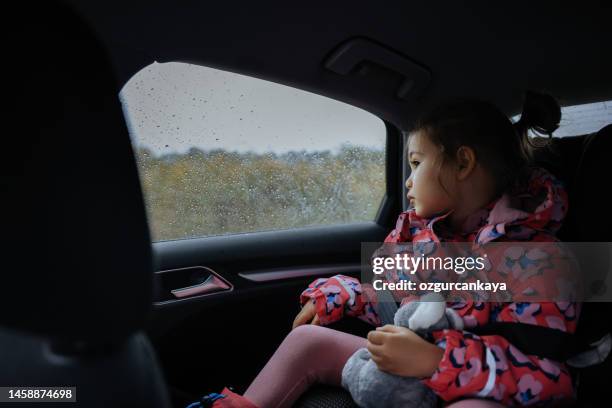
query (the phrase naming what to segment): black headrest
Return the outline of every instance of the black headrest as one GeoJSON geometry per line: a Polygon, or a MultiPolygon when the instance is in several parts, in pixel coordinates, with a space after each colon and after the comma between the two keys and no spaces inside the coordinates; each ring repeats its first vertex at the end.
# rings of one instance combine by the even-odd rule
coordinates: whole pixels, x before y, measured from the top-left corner
{"type": "Polygon", "coordinates": [[[536,154],[536,162],[549,170],[565,183],[568,193],[569,201],[568,214],[558,235],[563,241],[572,242],[605,242],[612,241],[610,224],[610,220],[606,213],[607,203],[605,197],[612,173],[610,169],[610,155],[612,151],[612,125],[608,125],[598,132],[586,135],[560,138],[553,138],[550,151],[542,150],[536,154]]]}
{"type": "Polygon", "coordinates": [[[6,22],[3,26],[5,65],[5,99],[10,106],[5,118],[1,179],[5,206],[2,237],[0,325],[69,341],[104,342],[117,340],[144,326],[151,305],[152,275],[151,247],[143,200],[132,148],[118,97],[119,88],[104,47],[87,25],[72,10],[43,2],[4,13],[6,22]]]}
{"type": "Polygon", "coordinates": [[[574,203],[573,215],[577,235],[581,241],[592,242],[612,242],[612,221],[609,215],[610,204],[608,200],[612,174],[610,158],[612,154],[612,125],[607,125],[598,132],[587,136],[584,141],[582,154],[573,187],[574,203]]]}
{"type": "MultiPolygon", "coordinates": [[[[608,189],[610,185],[612,144],[612,125],[608,125],[598,132],[587,135],[552,139],[551,151],[541,150],[536,157],[536,162],[549,170],[565,183],[568,194],[568,213],[557,236],[566,242],[612,242],[612,223],[609,216],[608,189]]],[[[607,302],[584,302],[576,334],[585,345],[597,341],[611,330],[612,322],[609,318],[611,310],[611,304],[607,302]]],[[[585,289],[590,293],[597,293],[602,286],[598,282],[605,282],[610,266],[609,248],[604,245],[587,245],[574,246],[574,253],[584,267],[590,268],[588,275],[596,286],[589,285],[585,289]]]]}

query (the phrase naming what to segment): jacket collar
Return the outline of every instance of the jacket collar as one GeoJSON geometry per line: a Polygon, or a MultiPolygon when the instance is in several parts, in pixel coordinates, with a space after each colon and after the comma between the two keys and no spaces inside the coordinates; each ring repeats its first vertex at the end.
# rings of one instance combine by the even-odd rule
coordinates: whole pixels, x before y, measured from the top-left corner
{"type": "Polygon", "coordinates": [[[461,232],[451,232],[440,224],[437,233],[434,226],[440,221],[448,217],[454,210],[436,214],[428,219],[419,217],[413,208],[403,212],[398,220],[398,227],[404,223],[398,231],[404,231],[403,237],[409,236],[418,240],[422,237],[439,243],[441,239],[447,241],[471,241],[479,245],[504,237],[509,240],[528,240],[539,232],[555,235],[567,213],[568,205],[567,193],[561,181],[544,168],[534,167],[525,188],[518,192],[513,194],[506,192],[467,218],[461,232]]]}

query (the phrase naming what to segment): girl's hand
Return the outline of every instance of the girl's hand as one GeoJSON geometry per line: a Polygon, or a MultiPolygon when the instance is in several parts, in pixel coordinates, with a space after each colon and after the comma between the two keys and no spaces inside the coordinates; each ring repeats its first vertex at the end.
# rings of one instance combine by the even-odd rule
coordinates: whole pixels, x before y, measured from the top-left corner
{"type": "Polygon", "coordinates": [[[311,301],[307,301],[303,306],[301,310],[296,317],[293,323],[292,329],[293,329],[300,325],[309,323],[317,325],[320,325],[319,319],[316,313],[315,306],[311,301]]]}
{"type": "Polygon", "coordinates": [[[433,374],[444,354],[444,350],[426,341],[408,328],[388,324],[381,327],[377,327],[375,331],[369,331],[367,338],[367,348],[378,368],[382,371],[401,376],[407,376],[420,378],[429,377],[433,374]]]}

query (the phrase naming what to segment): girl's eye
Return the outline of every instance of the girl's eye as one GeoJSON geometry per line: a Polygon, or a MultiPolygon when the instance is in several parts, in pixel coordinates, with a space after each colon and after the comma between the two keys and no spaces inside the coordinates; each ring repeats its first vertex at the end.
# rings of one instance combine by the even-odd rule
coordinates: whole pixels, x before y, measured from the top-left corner
{"type": "Polygon", "coordinates": [[[417,167],[419,163],[419,161],[411,161],[410,164],[415,167],[417,167]]]}

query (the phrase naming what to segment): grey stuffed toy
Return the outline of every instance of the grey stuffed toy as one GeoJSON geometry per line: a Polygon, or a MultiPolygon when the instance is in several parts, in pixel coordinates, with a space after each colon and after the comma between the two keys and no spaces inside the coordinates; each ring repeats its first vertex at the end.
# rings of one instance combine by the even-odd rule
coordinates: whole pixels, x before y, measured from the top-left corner
{"type": "MultiPolygon", "coordinates": [[[[399,376],[379,370],[370,356],[369,351],[365,348],[360,348],[347,361],[342,372],[342,386],[350,392],[356,404],[363,408],[377,407],[428,408],[437,407],[437,396],[417,378],[399,376]]],[[[455,311],[447,307],[442,296],[435,294],[427,294],[417,301],[404,305],[397,310],[394,316],[394,325],[406,327],[422,336],[428,332],[448,328],[463,329],[463,321],[455,311]]]]}

